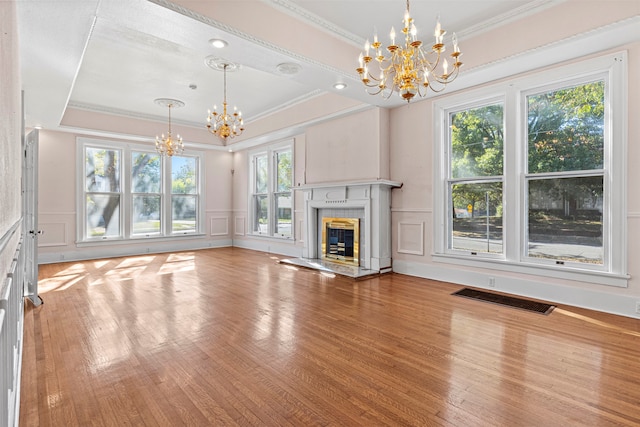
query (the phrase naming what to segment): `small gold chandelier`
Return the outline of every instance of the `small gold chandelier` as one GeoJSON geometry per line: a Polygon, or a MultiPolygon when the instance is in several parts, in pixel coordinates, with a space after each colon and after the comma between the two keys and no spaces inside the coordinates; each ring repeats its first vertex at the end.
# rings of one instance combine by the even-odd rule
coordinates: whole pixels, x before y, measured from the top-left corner
{"type": "Polygon", "coordinates": [[[171,123],[171,108],[179,108],[185,105],[183,102],[178,100],[166,98],[157,98],[154,102],[159,105],[168,107],[169,113],[168,131],[167,135],[163,134],[160,136],[156,136],[156,151],[163,156],[165,155],[170,157],[174,155],[179,155],[183,153],[184,149],[182,138],[178,133],[175,138],[172,136],[171,123]]]}
{"type": "Polygon", "coordinates": [[[441,57],[446,48],[443,42],[446,31],[442,29],[438,18],[434,33],[435,43],[429,52],[425,52],[421,41],[417,39],[417,32],[414,22],[409,13],[409,0],[407,0],[402,32],[405,38],[403,46],[396,45],[396,35],[393,26],[390,32],[391,43],[385,48],[391,56],[385,57],[381,49],[382,45],[375,33],[373,43],[365,42],[364,52],[359,55],[359,66],[357,70],[364,85],[368,88],[367,92],[373,95],[381,94],[385,99],[389,98],[393,92],[398,92],[400,96],[408,102],[417,94],[421,97],[425,97],[429,89],[436,93],[443,90],[445,86],[457,77],[461,64],[460,53],[455,32],[452,39],[453,49],[451,55],[453,62],[453,69],[449,73],[449,64],[445,58],[441,63],[441,57]],[[371,68],[374,64],[373,59],[377,64],[378,77],[374,77],[371,68]],[[441,65],[442,71],[437,71],[441,65]]]}
{"type": "Polygon", "coordinates": [[[240,135],[244,129],[242,114],[234,105],[233,113],[229,114],[227,110],[226,79],[226,72],[230,64],[222,63],[224,75],[224,90],[223,109],[222,113],[218,113],[216,104],[213,108],[213,112],[208,109],[207,123],[206,128],[213,134],[219,137],[225,145],[228,138],[233,138],[240,135]]]}

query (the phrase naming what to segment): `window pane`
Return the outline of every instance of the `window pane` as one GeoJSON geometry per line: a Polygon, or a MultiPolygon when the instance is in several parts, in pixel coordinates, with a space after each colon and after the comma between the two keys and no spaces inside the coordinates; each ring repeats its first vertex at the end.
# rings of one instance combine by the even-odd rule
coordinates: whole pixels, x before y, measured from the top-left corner
{"type": "Polygon", "coordinates": [[[86,156],[85,160],[86,166],[86,190],[94,192],[120,192],[119,184],[120,176],[120,154],[118,150],[109,150],[96,148],[86,147],[86,156]]]}
{"type": "Polygon", "coordinates": [[[160,196],[133,196],[133,219],[132,230],[133,234],[140,234],[159,233],[160,229],[160,196]]]}
{"type": "Polygon", "coordinates": [[[451,177],[456,178],[463,178],[483,176],[501,176],[503,172],[503,104],[496,104],[462,111],[451,114],[450,138],[451,142],[451,177]]]}
{"type": "Polygon", "coordinates": [[[277,179],[276,192],[285,192],[290,190],[291,186],[292,178],[291,155],[291,151],[286,151],[282,152],[277,152],[277,179]]]}
{"type": "Polygon", "coordinates": [[[527,97],[528,119],[528,163],[529,173],[536,173],[599,169],[603,168],[604,126],[604,82],[601,81],[527,97]]]}
{"type": "Polygon", "coordinates": [[[172,196],[172,232],[176,233],[185,232],[192,232],[196,231],[197,207],[197,196],[183,196],[179,195],[177,196],[172,196]]]}
{"type": "Polygon", "coordinates": [[[172,194],[197,194],[197,190],[196,163],[197,159],[192,157],[185,157],[173,156],[171,159],[172,164],[171,168],[172,172],[172,194]]]}
{"type": "Polygon", "coordinates": [[[268,199],[266,195],[253,195],[254,222],[253,227],[253,232],[264,233],[268,233],[268,199]]]}
{"type": "Polygon", "coordinates": [[[120,195],[100,195],[92,194],[86,196],[86,211],[87,215],[86,222],[87,237],[89,238],[102,236],[106,237],[121,236],[119,219],[120,199],[120,195]]]}
{"type": "Polygon", "coordinates": [[[255,156],[255,193],[267,193],[268,189],[268,164],[266,155],[255,156]]]}
{"type": "Polygon", "coordinates": [[[602,218],[603,196],[603,176],[594,177],[562,178],[529,181],[528,198],[528,255],[532,257],[598,264],[603,264],[603,227],[602,218]]]}
{"type": "Polygon", "coordinates": [[[132,192],[137,193],[160,193],[161,177],[161,171],[160,156],[156,154],[137,152],[132,152],[132,169],[131,173],[132,179],[132,192]]]}
{"type": "Polygon", "coordinates": [[[275,234],[282,236],[291,237],[292,235],[292,205],[291,207],[292,200],[291,193],[282,193],[280,194],[276,194],[275,201],[276,199],[276,227],[275,234]]]}
{"type": "Polygon", "coordinates": [[[503,196],[501,181],[490,183],[474,183],[452,184],[451,189],[451,200],[454,211],[452,228],[451,245],[452,249],[486,253],[503,253],[503,227],[502,206],[503,196]]]}

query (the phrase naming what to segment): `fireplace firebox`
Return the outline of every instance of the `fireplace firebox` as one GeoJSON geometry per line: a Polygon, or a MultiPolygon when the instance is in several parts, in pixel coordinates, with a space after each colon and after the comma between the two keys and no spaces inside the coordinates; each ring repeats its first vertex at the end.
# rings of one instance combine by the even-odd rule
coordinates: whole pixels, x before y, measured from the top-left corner
{"type": "Polygon", "coordinates": [[[326,217],[322,219],[322,258],[334,262],[355,266],[359,266],[359,218],[332,218],[326,217]]]}

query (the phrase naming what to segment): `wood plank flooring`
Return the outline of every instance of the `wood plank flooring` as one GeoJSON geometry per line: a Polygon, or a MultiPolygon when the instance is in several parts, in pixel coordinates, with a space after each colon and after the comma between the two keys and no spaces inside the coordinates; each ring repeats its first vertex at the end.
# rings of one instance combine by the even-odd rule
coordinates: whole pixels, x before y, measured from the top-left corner
{"type": "Polygon", "coordinates": [[[228,248],[46,265],[40,266],[41,307],[26,306],[20,426],[553,426],[640,426],[640,321],[561,305],[548,316],[452,296],[461,286],[392,273],[360,281],[280,264],[275,255],[236,248],[228,248]]]}

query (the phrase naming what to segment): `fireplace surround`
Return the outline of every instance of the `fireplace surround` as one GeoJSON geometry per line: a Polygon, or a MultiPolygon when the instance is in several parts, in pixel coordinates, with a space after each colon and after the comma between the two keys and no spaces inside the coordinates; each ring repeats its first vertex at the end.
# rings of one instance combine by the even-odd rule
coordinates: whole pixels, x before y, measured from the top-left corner
{"type": "Polygon", "coordinates": [[[382,273],[392,271],[391,248],[391,189],[401,187],[401,183],[387,180],[372,180],[368,181],[333,182],[300,185],[295,189],[304,192],[303,258],[311,259],[323,259],[322,237],[323,229],[323,218],[343,218],[358,219],[359,229],[358,237],[359,249],[356,261],[360,268],[382,273]]]}

